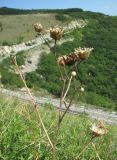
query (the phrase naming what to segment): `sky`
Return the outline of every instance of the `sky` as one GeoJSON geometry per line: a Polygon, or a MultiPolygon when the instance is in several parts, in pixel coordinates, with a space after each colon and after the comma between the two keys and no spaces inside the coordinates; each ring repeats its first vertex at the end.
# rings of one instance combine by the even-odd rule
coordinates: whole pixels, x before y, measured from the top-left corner
{"type": "Polygon", "coordinates": [[[0,0],[0,7],[18,8],[23,9],[53,9],[70,8],[83,8],[81,9],[86,10],[91,11],[104,13],[108,15],[117,15],[117,0],[0,0]]]}

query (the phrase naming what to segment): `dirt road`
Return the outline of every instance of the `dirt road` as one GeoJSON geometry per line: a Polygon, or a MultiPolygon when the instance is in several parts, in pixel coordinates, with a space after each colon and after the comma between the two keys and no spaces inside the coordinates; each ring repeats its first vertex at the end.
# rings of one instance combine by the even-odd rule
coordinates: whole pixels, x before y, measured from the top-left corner
{"type": "MultiPolygon", "coordinates": [[[[101,120],[102,120],[108,123],[115,125],[117,125],[117,112],[113,112],[105,111],[102,109],[96,109],[96,107],[92,107],[92,106],[87,104],[83,105],[77,104],[73,104],[68,111],[70,113],[75,114],[79,114],[84,113],[88,114],[90,118],[101,120]]],[[[0,88],[0,93],[4,95],[13,96],[11,97],[16,97],[23,100],[31,101],[31,100],[28,94],[24,92],[20,91],[11,90],[5,89],[0,88]]],[[[38,105],[43,106],[43,104],[48,103],[52,104],[54,107],[59,108],[59,99],[44,97],[36,97],[34,96],[35,99],[38,105]]],[[[63,112],[65,109],[64,105],[62,108],[63,112]]]]}

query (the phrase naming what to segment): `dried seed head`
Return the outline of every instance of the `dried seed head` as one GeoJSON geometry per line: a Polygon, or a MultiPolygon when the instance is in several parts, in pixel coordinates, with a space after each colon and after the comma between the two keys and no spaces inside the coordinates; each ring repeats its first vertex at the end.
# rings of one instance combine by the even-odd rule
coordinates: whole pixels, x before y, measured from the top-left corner
{"type": "Polygon", "coordinates": [[[59,65],[64,65],[62,64],[67,65],[69,65],[67,66],[72,65],[77,61],[79,61],[79,56],[73,53],[69,54],[71,55],[66,56],[66,55],[59,57],[58,56],[58,61],[57,61],[59,65]]]}
{"type": "Polygon", "coordinates": [[[71,76],[75,77],[76,76],[76,72],[74,71],[72,71],[71,74],[71,76]]]}
{"type": "Polygon", "coordinates": [[[72,65],[73,65],[77,62],[84,60],[88,58],[90,54],[93,49],[94,48],[83,48],[85,49],[81,48],[77,48],[73,50],[75,51],[74,52],[67,56],[66,55],[64,56],[59,57],[58,60],[58,64],[61,65],[69,65],[67,66],[72,65]]]}
{"type": "Polygon", "coordinates": [[[34,26],[35,31],[40,33],[43,29],[43,25],[42,27],[41,23],[35,23],[34,26]]]}
{"type": "Polygon", "coordinates": [[[54,39],[55,40],[60,40],[63,34],[64,30],[61,28],[57,27],[57,28],[50,29],[50,37],[54,39]]]}
{"type": "Polygon", "coordinates": [[[58,57],[57,62],[58,64],[63,66],[64,64],[65,66],[65,62],[63,58],[63,57],[58,57]]]}
{"type": "Polygon", "coordinates": [[[107,133],[107,130],[104,126],[98,125],[97,126],[94,122],[94,124],[92,124],[91,128],[90,128],[92,132],[93,135],[97,137],[100,136],[101,136],[107,133]]]}
{"type": "Polygon", "coordinates": [[[91,53],[93,49],[94,48],[76,48],[74,51],[75,54],[79,55],[79,58],[82,60],[84,60],[88,58],[91,53]]]}
{"type": "Polygon", "coordinates": [[[57,62],[58,64],[63,66],[64,64],[65,66],[65,60],[66,62],[67,56],[65,55],[58,57],[57,62]]]}

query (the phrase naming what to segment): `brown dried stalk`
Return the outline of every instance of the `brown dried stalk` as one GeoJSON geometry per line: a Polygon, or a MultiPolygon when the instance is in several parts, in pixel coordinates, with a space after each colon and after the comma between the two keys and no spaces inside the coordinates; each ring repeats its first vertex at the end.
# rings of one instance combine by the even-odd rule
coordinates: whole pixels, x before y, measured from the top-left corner
{"type": "MultiPolygon", "coordinates": [[[[74,66],[77,63],[78,66],[81,62],[82,56],[84,61],[88,56],[89,55],[85,53],[89,53],[89,50],[85,49],[83,49],[79,48],[74,51],[74,53],[73,53],[68,56],[64,56],[60,57],[57,59],[56,49],[57,45],[57,40],[60,40],[61,36],[60,37],[59,36],[58,34],[58,30],[57,29],[57,34],[53,29],[50,33],[50,35],[54,40],[54,46],[52,50],[51,47],[47,44],[50,49],[53,53],[55,57],[55,59],[57,62],[58,67],[60,74],[62,82],[63,80],[62,90],[61,88],[60,104],[59,108],[58,123],[56,131],[56,139],[54,141],[52,153],[52,159],[55,160],[56,158],[56,147],[58,139],[58,138],[60,131],[60,127],[61,123],[63,120],[72,103],[73,99],[75,94],[73,94],[72,98],[71,98],[69,103],[67,106],[67,102],[66,104],[65,99],[67,95],[71,85],[72,79],[75,75],[76,73],[75,71],[72,75],[71,73],[70,79],[69,76],[66,70],[65,65],[69,65],[69,64],[74,66]],[[61,109],[63,104],[66,106],[66,109],[62,115],[62,113],[61,109]],[[67,79],[68,81],[67,89],[65,90],[67,79]],[[60,65],[63,66],[64,74],[62,71],[60,65]],[[82,50],[82,54],[78,52],[81,52],[82,50]],[[59,37],[60,38],[57,38],[55,37],[59,37]],[[52,34],[53,32],[54,36],[52,34]]],[[[46,43],[46,41],[43,37],[42,33],[41,35],[42,39],[44,39],[45,41],[46,43]]],[[[76,85],[74,90],[76,91],[76,85]]],[[[63,32],[62,33],[63,35],[63,32]]]]}
{"type": "Polygon", "coordinates": [[[15,65],[18,72],[23,83],[26,88],[26,90],[32,101],[32,103],[37,114],[43,129],[49,142],[51,147],[53,148],[53,144],[52,141],[51,141],[46,129],[40,114],[37,109],[37,105],[35,100],[28,87],[25,80],[23,75],[17,63],[16,57],[13,57],[13,62],[15,65]]]}
{"type": "Polygon", "coordinates": [[[71,82],[73,77],[71,76],[68,83],[68,86],[62,98],[62,100],[63,102],[70,88],[71,82]]]}
{"type": "Polygon", "coordinates": [[[92,143],[95,137],[96,136],[92,136],[90,140],[89,140],[87,144],[85,144],[85,145],[80,153],[77,158],[78,158],[78,160],[82,159],[80,158],[81,156],[88,146],[88,145],[92,143]]]}
{"type": "Polygon", "coordinates": [[[95,144],[92,142],[92,146],[94,147],[96,154],[97,158],[100,160],[101,160],[101,159],[97,151],[95,144]]]}

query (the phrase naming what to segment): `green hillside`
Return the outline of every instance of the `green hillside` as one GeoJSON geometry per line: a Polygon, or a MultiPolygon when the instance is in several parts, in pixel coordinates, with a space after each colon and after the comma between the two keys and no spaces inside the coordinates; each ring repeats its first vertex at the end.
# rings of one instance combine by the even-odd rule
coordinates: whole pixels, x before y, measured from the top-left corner
{"type": "MultiPolygon", "coordinates": [[[[72,52],[74,48],[81,47],[93,47],[94,49],[93,53],[89,59],[88,60],[88,61],[82,63],[79,70],[78,71],[79,73],[78,78],[80,81],[84,86],[86,90],[86,93],[80,97],[76,97],[76,99],[89,103],[102,106],[106,108],[113,108],[113,107],[117,108],[116,104],[117,104],[117,69],[116,65],[117,59],[117,53],[116,55],[117,48],[116,44],[117,40],[117,28],[117,17],[113,17],[102,15],[97,13],[83,12],[84,14],[80,14],[76,12],[72,13],[68,13],[69,17],[69,19],[76,19],[81,17],[89,19],[88,20],[88,25],[82,29],[73,31],[69,36],[73,37],[75,38],[73,42],[67,42],[65,43],[61,46],[57,48],[58,55],[64,54],[68,54],[72,52]]],[[[46,79],[41,80],[41,86],[47,89],[51,92],[55,94],[60,94],[57,92],[60,84],[59,82],[58,75],[56,71],[57,67],[54,61],[54,57],[51,55],[43,55],[42,58],[40,65],[39,63],[39,68],[36,72],[36,75],[40,74],[46,79]]],[[[27,76],[30,80],[29,84],[31,81],[31,78],[28,77],[33,77],[34,74],[30,75],[29,73],[27,76]]],[[[36,82],[35,80],[35,84],[33,83],[30,84],[31,86],[35,86],[36,82]]],[[[64,14],[59,14],[59,18],[64,16],[62,15],[64,14]]]]}
{"type": "MultiPolygon", "coordinates": [[[[117,69],[116,63],[117,61],[117,48],[116,44],[117,40],[117,16],[108,16],[100,13],[96,13],[85,11],[78,9],[69,9],[65,10],[45,10],[49,12],[56,12],[56,16],[54,17],[59,24],[64,23],[68,23],[72,20],[78,20],[79,18],[87,21],[87,26],[81,29],[77,29],[72,32],[66,36],[75,38],[73,42],[67,42],[62,45],[57,47],[57,56],[61,55],[68,54],[72,52],[74,48],[81,47],[93,47],[94,50],[91,56],[88,60],[83,62],[78,70],[78,75],[77,80],[85,87],[85,92],[79,96],[75,97],[77,101],[81,101],[95,105],[100,106],[107,108],[112,108],[117,109],[117,69]]],[[[38,68],[35,72],[29,73],[25,76],[29,87],[37,91],[40,87],[47,90],[51,93],[55,95],[60,95],[60,84],[59,73],[55,61],[53,54],[43,54],[38,68]]],[[[0,69],[2,77],[1,82],[7,87],[23,87],[19,80],[18,77],[8,70],[7,60],[6,58],[1,65],[0,69]],[[13,75],[15,78],[15,80],[10,78],[8,75],[13,75]]],[[[70,91],[72,96],[73,90],[70,91]]]]}
{"type": "Polygon", "coordinates": [[[19,9],[11,8],[3,7],[1,8],[0,9],[0,15],[22,15],[29,14],[44,13],[58,13],[73,12],[82,12],[83,10],[79,8],[64,9],[34,9],[30,10],[26,9],[19,9]]]}

